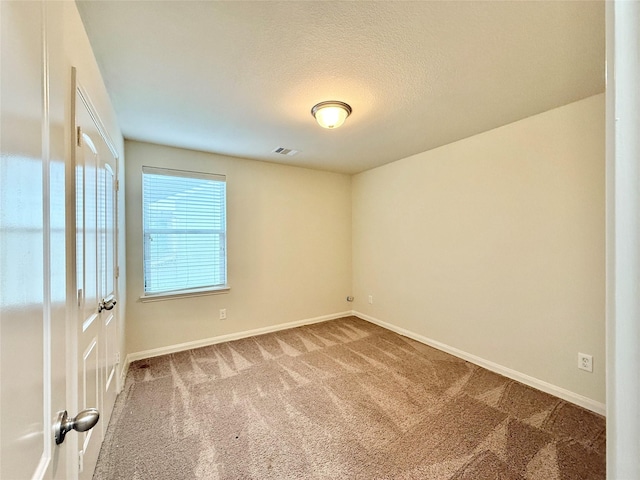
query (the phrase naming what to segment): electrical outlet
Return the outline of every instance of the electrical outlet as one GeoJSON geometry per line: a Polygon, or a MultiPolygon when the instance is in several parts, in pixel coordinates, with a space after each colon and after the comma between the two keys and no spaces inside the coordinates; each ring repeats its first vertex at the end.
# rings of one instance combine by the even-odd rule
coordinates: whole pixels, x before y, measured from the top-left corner
{"type": "Polygon", "coordinates": [[[593,357],[590,355],[582,353],[578,353],[578,368],[582,370],[584,370],[588,372],[593,372],[593,357]]]}
{"type": "Polygon", "coordinates": [[[368,302],[369,304],[373,304],[373,295],[368,295],[368,302]]]}
{"type": "Polygon", "coordinates": [[[220,309],[219,312],[219,319],[221,320],[225,320],[227,317],[226,309],[220,309]]]}

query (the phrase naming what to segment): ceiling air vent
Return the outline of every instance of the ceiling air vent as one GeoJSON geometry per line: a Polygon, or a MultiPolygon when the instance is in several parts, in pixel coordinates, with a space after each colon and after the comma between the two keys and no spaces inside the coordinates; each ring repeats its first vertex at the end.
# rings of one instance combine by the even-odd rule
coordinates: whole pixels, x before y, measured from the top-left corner
{"type": "Polygon", "coordinates": [[[291,149],[283,147],[279,147],[273,150],[272,149],[272,153],[276,153],[281,155],[292,156],[298,153],[298,151],[296,150],[291,149]]]}

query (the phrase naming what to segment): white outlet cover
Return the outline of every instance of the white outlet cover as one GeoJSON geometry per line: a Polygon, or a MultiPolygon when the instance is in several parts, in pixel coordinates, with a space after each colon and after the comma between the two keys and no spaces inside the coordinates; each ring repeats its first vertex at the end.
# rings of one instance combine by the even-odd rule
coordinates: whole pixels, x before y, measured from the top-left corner
{"type": "Polygon", "coordinates": [[[593,357],[590,355],[582,353],[578,353],[578,368],[582,370],[584,370],[588,372],[593,372],[593,357]]]}

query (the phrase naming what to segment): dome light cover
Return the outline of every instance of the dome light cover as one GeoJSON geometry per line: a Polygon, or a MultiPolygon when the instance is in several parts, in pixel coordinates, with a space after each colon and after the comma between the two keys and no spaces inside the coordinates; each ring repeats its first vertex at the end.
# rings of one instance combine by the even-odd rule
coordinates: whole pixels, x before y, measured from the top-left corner
{"type": "Polygon", "coordinates": [[[348,104],[338,101],[325,101],[317,104],[312,108],[311,112],[320,126],[324,128],[331,129],[337,128],[343,124],[347,117],[351,114],[352,110],[348,104]]]}

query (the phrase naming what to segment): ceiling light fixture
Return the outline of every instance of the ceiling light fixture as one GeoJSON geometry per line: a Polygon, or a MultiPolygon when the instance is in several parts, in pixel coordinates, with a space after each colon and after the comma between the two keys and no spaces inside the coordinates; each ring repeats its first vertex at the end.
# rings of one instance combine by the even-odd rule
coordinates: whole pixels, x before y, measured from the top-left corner
{"type": "Polygon", "coordinates": [[[320,126],[324,128],[331,129],[337,128],[343,124],[347,117],[351,114],[352,110],[348,104],[338,101],[325,101],[317,104],[311,109],[311,112],[320,126]]]}

